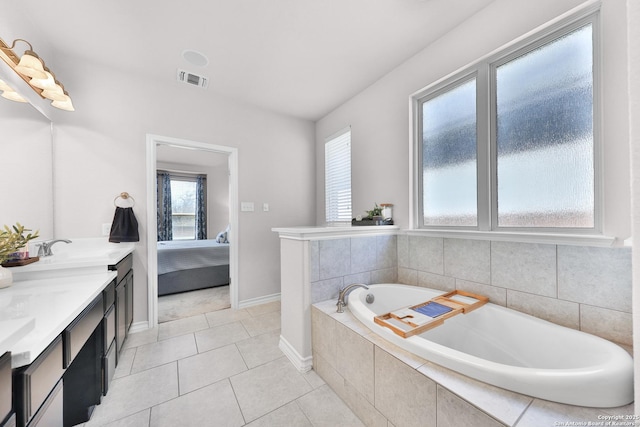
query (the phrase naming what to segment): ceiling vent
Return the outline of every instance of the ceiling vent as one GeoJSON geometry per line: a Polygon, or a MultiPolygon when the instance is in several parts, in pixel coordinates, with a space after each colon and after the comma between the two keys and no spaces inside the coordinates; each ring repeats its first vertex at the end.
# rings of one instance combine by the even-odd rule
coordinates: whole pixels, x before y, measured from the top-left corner
{"type": "Polygon", "coordinates": [[[191,85],[203,88],[207,88],[209,79],[206,77],[198,75],[182,70],[178,69],[177,74],[177,80],[180,82],[191,85]]]}

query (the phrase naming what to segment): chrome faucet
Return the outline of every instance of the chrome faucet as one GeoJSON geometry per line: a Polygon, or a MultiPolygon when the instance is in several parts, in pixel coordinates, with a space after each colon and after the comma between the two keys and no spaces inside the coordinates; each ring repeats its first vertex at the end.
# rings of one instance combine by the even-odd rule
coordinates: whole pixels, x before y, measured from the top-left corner
{"type": "Polygon", "coordinates": [[[348,293],[353,289],[358,287],[362,287],[366,289],[370,289],[366,285],[362,284],[352,284],[340,290],[338,299],[337,304],[337,313],[344,313],[344,307],[348,305],[348,302],[346,298],[348,293]]]}
{"type": "Polygon", "coordinates": [[[39,247],[38,252],[38,257],[45,257],[53,255],[51,248],[52,248],[53,244],[57,243],[58,242],[63,242],[68,244],[73,242],[71,240],[63,239],[54,239],[56,240],[44,241],[36,245],[39,247]]]}

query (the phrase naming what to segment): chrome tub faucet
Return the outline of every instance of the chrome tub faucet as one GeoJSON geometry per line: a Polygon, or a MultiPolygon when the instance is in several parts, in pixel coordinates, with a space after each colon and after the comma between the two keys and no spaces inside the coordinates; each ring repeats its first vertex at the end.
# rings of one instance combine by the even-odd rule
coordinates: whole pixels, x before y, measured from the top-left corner
{"type": "Polygon", "coordinates": [[[344,313],[344,307],[348,305],[347,294],[353,289],[358,287],[362,287],[366,289],[370,289],[366,285],[362,284],[352,284],[340,290],[337,303],[337,313],[344,313]]]}

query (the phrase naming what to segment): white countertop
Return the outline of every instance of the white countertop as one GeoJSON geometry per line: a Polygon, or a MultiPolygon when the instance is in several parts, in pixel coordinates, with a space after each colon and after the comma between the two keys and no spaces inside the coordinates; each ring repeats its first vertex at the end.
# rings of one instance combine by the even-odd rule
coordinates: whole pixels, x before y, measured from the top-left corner
{"type": "Polygon", "coordinates": [[[35,322],[33,329],[25,336],[8,348],[12,353],[12,367],[15,368],[32,363],[37,357],[82,311],[116,276],[116,272],[106,271],[106,265],[101,273],[86,275],[74,275],[49,279],[27,280],[15,282],[11,287],[0,289],[0,324],[3,328],[13,322],[19,323],[27,319],[31,319],[35,322]]]}
{"type": "MultiPolygon", "coordinates": [[[[81,238],[77,239],[71,238],[72,243],[67,244],[63,242],[56,243],[52,248],[53,256],[42,257],[36,262],[23,266],[11,268],[15,282],[26,280],[40,279],[82,274],[91,274],[104,272],[108,265],[114,265],[134,251],[135,247],[133,243],[109,243],[106,238],[81,238]]],[[[30,246],[32,256],[37,255],[36,242],[32,242],[30,246]]]]}
{"type": "MultiPolygon", "coordinates": [[[[10,350],[12,346],[23,338],[35,328],[35,318],[31,317],[23,317],[23,318],[3,320],[0,320],[0,355],[1,355],[10,350]]],[[[0,304],[1,304],[3,300],[0,296],[0,304]]],[[[0,310],[5,308],[0,305],[0,306],[0,310]]]]}
{"type": "Polygon", "coordinates": [[[369,226],[353,226],[348,225],[344,226],[305,226],[272,228],[272,231],[278,233],[280,238],[296,240],[315,240],[332,239],[352,236],[375,235],[389,235],[396,234],[400,230],[399,226],[393,225],[369,226]]]}
{"type": "MultiPolygon", "coordinates": [[[[72,238],[69,244],[61,242],[53,245],[53,256],[39,258],[37,262],[22,267],[11,267],[14,281],[11,287],[0,289],[0,350],[5,349],[12,352],[12,367],[15,368],[32,363],[37,357],[84,309],[117,276],[116,272],[108,271],[107,266],[116,264],[135,250],[133,243],[109,243],[106,238],[72,238]]],[[[30,244],[32,250],[36,248],[35,243],[30,244]]]]}

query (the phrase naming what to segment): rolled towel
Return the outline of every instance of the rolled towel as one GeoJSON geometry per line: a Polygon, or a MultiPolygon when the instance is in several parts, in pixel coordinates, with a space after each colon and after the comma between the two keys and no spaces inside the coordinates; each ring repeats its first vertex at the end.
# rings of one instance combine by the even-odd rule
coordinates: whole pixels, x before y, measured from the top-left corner
{"type": "Polygon", "coordinates": [[[137,220],[131,207],[116,207],[109,238],[109,242],[119,243],[122,242],[139,242],[138,224],[137,220]]]}

